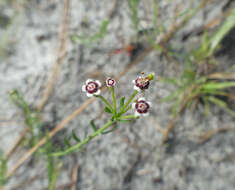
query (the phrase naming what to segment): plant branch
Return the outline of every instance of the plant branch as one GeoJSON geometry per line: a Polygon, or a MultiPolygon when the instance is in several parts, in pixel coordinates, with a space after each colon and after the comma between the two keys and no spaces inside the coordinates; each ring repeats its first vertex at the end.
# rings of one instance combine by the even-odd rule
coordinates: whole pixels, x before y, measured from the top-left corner
{"type": "Polygon", "coordinates": [[[109,121],[99,129],[96,131],[91,135],[90,135],[81,142],[67,149],[67,150],[55,153],[53,153],[50,155],[58,157],[61,156],[74,152],[77,150],[81,149],[83,146],[84,145],[86,144],[97,136],[101,134],[110,126],[114,123],[116,122],[111,120],[109,121]]]}

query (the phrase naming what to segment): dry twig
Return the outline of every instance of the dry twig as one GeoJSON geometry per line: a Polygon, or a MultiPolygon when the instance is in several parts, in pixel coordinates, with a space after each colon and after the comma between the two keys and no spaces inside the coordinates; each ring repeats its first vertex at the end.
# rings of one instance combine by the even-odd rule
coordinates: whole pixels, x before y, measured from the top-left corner
{"type": "Polygon", "coordinates": [[[25,135],[29,132],[29,128],[27,126],[22,132],[20,136],[15,143],[11,149],[7,152],[6,156],[7,160],[10,158],[17,148],[21,143],[24,139],[25,135]]]}
{"type": "Polygon", "coordinates": [[[60,30],[58,38],[58,45],[56,51],[56,63],[53,68],[52,75],[44,92],[43,95],[41,102],[38,107],[38,111],[41,111],[43,107],[47,101],[52,92],[54,86],[57,80],[60,69],[61,71],[61,66],[64,60],[66,55],[66,51],[69,37],[69,20],[70,0],[65,0],[65,5],[63,11],[61,26],[60,25],[60,30]]]}
{"type": "Polygon", "coordinates": [[[224,128],[220,128],[208,131],[202,134],[198,135],[197,135],[200,141],[200,143],[203,143],[211,139],[211,138],[219,133],[222,133],[230,131],[235,131],[235,127],[222,127],[224,128]]]}
{"type": "Polygon", "coordinates": [[[76,163],[73,169],[72,176],[72,182],[73,182],[71,186],[70,190],[76,190],[76,185],[78,174],[78,164],[76,163]]]}

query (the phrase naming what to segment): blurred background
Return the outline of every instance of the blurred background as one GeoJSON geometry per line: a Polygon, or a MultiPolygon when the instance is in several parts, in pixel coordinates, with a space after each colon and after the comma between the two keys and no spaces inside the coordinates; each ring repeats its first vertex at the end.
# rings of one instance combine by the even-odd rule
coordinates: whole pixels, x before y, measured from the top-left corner
{"type": "MultiPolygon", "coordinates": [[[[235,186],[235,126],[234,122],[235,112],[235,0],[79,0],[0,0],[0,150],[0,190],[58,190],[150,190],[154,189],[165,190],[204,190],[208,189],[219,190],[232,190],[235,186]],[[117,82],[115,89],[118,100],[124,95],[127,99],[133,92],[132,81],[142,74],[155,73],[156,77],[144,94],[146,99],[152,102],[149,116],[126,123],[120,123],[115,131],[105,135],[101,135],[90,142],[81,150],[58,158],[49,155],[53,152],[64,150],[78,143],[76,137],[82,139],[94,132],[89,122],[93,120],[99,128],[111,117],[104,110],[104,106],[101,101],[94,98],[90,99],[82,91],[82,87],[88,78],[100,80],[104,86],[107,76],[115,77],[117,82]]],[[[105,90],[102,95],[111,101],[111,94],[105,90]]]]}

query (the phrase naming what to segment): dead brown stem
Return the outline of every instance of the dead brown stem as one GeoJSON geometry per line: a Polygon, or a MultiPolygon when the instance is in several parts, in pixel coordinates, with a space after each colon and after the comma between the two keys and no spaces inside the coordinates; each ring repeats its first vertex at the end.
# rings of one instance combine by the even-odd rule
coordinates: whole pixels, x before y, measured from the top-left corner
{"type": "Polygon", "coordinates": [[[66,55],[66,51],[69,37],[69,20],[70,0],[65,0],[65,3],[62,16],[62,20],[60,28],[60,30],[58,38],[58,43],[56,51],[56,62],[53,68],[52,75],[47,85],[45,90],[44,90],[42,99],[38,107],[37,108],[39,112],[40,112],[47,101],[52,92],[54,86],[57,80],[59,72],[60,72],[61,68],[61,66],[64,60],[66,55]]]}
{"type": "Polygon", "coordinates": [[[27,126],[22,132],[20,136],[17,140],[13,146],[6,154],[7,161],[9,158],[10,158],[17,148],[21,143],[23,140],[25,136],[29,131],[29,129],[27,126]]]}
{"type": "Polygon", "coordinates": [[[76,185],[78,174],[78,165],[79,164],[75,163],[72,174],[72,181],[73,183],[70,189],[71,190],[76,190],[76,185]]]}
{"type": "Polygon", "coordinates": [[[222,133],[230,131],[235,131],[235,127],[222,127],[224,128],[220,128],[208,131],[200,135],[198,135],[198,137],[200,141],[200,143],[203,143],[211,139],[211,138],[219,133],[222,133]]]}

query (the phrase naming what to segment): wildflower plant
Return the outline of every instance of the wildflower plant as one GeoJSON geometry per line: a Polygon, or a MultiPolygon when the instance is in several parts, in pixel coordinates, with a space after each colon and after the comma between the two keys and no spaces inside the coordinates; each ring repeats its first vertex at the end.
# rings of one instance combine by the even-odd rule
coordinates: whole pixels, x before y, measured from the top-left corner
{"type": "Polygon", "coordinates": [[[82,91],[85,92],[88,97],[95,97],[100,99],[105,105],[104,111],[111,115],[110,118],[102,127],[98,128],[95,124],[93,120],[90,122],[92,129],[93,127],[94,132],[83,140],[77,137],[75,133],[72,133],[72,138],[78,143],[72,146],[67,138],[65,141],[67,147],[65,150],[53,153],[52,156],[62,156],[78,150],[82,148],[86,144],[97,136],[109,133],[116,129],[119,122],[128,122],[134,119],[137,119],[142,116],[147,116],[150,106],[151,108],[151,103],[145,100],[143,96],[143,92],[148,89],[150,85],[150,81],[154,79],[154,74],[150,74],[146,76],[140,76],[135,80],[133,80],[134,86],[134,90],[133,92],[127,101],[125,101],[125,97],[121,97],[119,101],[119,105],[117,106],[115,91],[116,82],[114,78],[108,77],[106,80],[106,86],[109,90],[111,94],[112,98],[112,103],[109,102],[105,97],[101,95],[101,82],[97,80],[88,79],[82,87],[82,91]],[[130,114],[126,113],[132,108],[134,109],[134,114],[130,114]]]}

